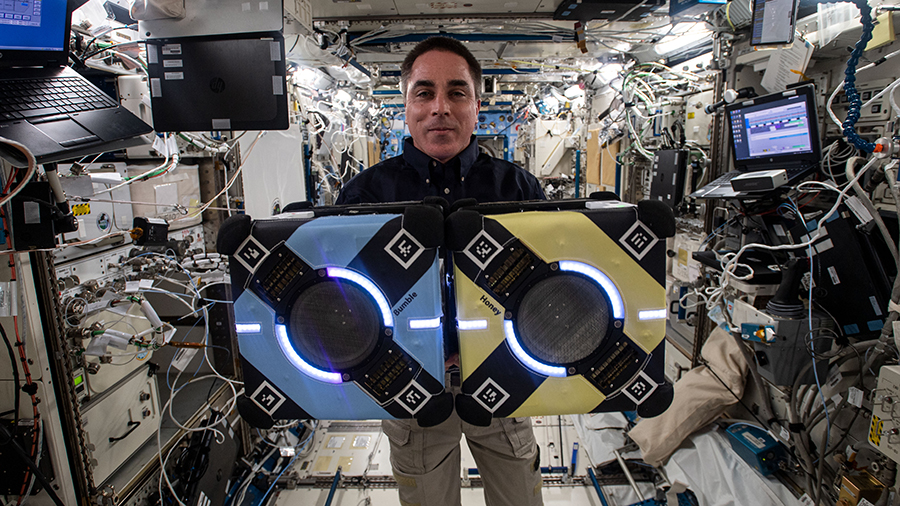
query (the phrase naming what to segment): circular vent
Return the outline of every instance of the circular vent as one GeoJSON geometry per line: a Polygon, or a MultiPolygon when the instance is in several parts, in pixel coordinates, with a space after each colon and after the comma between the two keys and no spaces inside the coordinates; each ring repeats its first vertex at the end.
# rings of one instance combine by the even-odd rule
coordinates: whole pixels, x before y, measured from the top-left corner
{"type": "Polygon", "coordinates": [[[549,364],[566,364],[576,362],[587,357],[601,345],[610,323],[610,302],[597,284],[581,276],[570,274],[559,274],[538,282],[525,294],[517,312],[518,337],[523,346],[537,359],[549,364]]]}
{"type": "Polygon", "coordinates": [[[340,280],[329,280],[313,285],[299,293],[290,308],[289,337],[297,352],[312,365],[323,370],[339,371],[357,366],[370,356],[377,346],[381,327],[380,312],[371,296],[355,284],[340,280]]]}

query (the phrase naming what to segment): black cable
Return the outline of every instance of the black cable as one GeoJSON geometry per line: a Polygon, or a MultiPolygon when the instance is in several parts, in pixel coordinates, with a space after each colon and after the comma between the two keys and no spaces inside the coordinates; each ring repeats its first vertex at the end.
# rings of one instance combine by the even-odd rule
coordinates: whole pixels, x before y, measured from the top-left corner
{"type": "Polygon", "coordinates": [[[0,433],[4,438],[8,438],[8,444],[11,444],[13,448],[20,458],[31,470],[34,475],[44,488],[56,506],[65,506],[55,492],[49,481],[30,457],[14,438],[7,428],[2,424],[0,424],[0,433]]]}
{"type": "MultiPolygon", "coordinates": [[[[19,413],[21,389],[20,381],[19,370],[14,351],[2,324],[0,324],[0,336],[1,334],[8,351],[15,383],[14,390],[14,417],[13,434],[11,438],[14,436],[19,424],[19,413]]],[[[2,441],[0,444],[7,444],[9,441],[2,441]]]]}
{"type": "Polygon", "coordinates": [[[86,62],[90,58],[105,51],[121,46],[134,44],[145,43],[145,41],[129,41],[110,45],[101,49],[96,50],[85,55],[81,57],[82,61],[86,62]]]}
{"type": "MultiPolygon", "coordinates": [[[[686,135],[685,128],[681,121],[676,119],[670,127],[670,131],[677,126],[680,132],[680,136],[678,138],[678,147],[683,148],[686,142],[686,135]]],[[[673,137],[675,132],[672,132],[673,137]]]]}
{"type": "Polygon", "coordinates": [[[83,60],[82,60],[77,56],[73,53],[69,53],[69,57],[75,64],[73,68],[80,69],[82,69],[86,67],[83,60]]]}
{"type": "Polygon", "coordinates": [[[207,395],[206,402],[208,404],[210,403],[210,399],[215,386],[219,378],[215,377],[214,377],[211,383],[211,385],[207,395]]]}
{"type": "Polygon", "coordinates": [[[563,441],[562,416],[558,415],[559,434],[560,438],[559,443],[559,452],[561,466],[565,461],[565,449],[563,441]]]}
{"type": "MultiPolygon", "coordinates": [[[[847,430],[838,428],[844,432],[842,436],[838,441],[832,448],[828,449],[823,455],[827,455],[832,454],[843,444],[850,432],[854,424],[860,413],[861,409],[857,408],[846,429],[847,430]]],[[[834,427],[837,427],[836,423],[834,427]]]]}
{"type": "MultiPolygon", "coordinates": [[[[83,55],[98,38],[99,37],[109,32],[99,35],[95,36],[84,46],[84,50],[82,53],[81,59],[83,60],[85,59],[83,55]]],[[[138,26],[137,22],[129,25],[124,26],[125,29],[131,29],[136,31],[138,26]]]]}
{"type": "MultiPolygon", "coordinates": [[[[763,421],[754,413],[752,409],[745,404],[741,398],[736,395],[733,391],[717,374],[707,361],[701,357],[702,363],[714,376],[738,401],[762,427],[766,428],[770,425],[763,421]]],[[[747,367],[752,367],[756,364],[750,363],[747,367]]],[[[766,395],[766,392],[761,392],[761,395],[766,395]]]]}

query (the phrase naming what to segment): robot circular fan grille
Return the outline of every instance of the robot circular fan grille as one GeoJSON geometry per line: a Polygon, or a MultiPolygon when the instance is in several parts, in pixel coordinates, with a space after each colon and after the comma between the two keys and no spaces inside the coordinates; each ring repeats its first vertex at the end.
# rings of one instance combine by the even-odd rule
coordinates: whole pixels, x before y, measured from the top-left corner
{"type": "Polygon", "coordinates": [[[563,274],[549,277],[536,283],[524,296],[517,312],[518,338],[526,350],[537,359],[547,363],[558,364],[574,363],[587,357],[599,347],[607,333],[611,316],[609,301],[597,284],[581,276],[570,274],[563,274]]]}
{"type": "Polygon", "coordinates": [[[381,330],[380,313],[376,304],[369,294],[355,284],[339,280],[328,280],[314,285],[301,292],[292,305],[290,312],[289,337],[297,352],[312,365],[323,370],[339,371],[357,366],[366,360],[376,348],[381,330]]]}

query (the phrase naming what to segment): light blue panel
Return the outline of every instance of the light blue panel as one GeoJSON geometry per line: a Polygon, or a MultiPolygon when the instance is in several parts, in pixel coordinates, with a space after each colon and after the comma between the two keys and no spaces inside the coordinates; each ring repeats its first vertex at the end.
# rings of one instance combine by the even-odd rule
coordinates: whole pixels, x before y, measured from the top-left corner
{"type": "Polygon", "coordinates": [[[330,266],[347,266],[385,223],[400,216],[396,214],[374,214],[372,215],[335,216],[322,217],[301,225],[286,241],[286,245],[314,269],[330,266]]]}
{"type": "Polygon", "coordinates": [[[277,342],[275,333],[274,311],[249,290],[245,290],[234,304],[235,319],[236,323],[261,323],[262,330],[260,334],[238,334],[238,341],[241,355],[260,371],[276,386],[309,414],[318,419],[390,419],[394,418],[354,383],[330,384],[313,379],[299,371],[287,360],[277,342]]]}
{"type": "MultiPolygon", "coordinates": [[[[408,298],[412,293],[416,293],[416,297],[398,314],[394,314],[395,323],[393,340],[412,355],[424,368],[428,372],[443,385],[444,381],[444,366],[443,333],[442,327],[435,329],[409,330],[409,317],[422,318],[438,317],[442,316],[440,296],[440,277],[439,260],[436,254],[435,259],[431,267],[406,294],[408,298]]],[[[405,297],[391,309],[396,310],[403,304],[405,297]]]]}

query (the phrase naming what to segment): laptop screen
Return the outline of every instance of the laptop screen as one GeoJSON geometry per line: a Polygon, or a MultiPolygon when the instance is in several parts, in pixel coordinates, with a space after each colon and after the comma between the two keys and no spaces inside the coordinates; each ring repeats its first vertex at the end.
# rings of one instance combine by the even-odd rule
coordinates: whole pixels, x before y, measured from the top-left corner
{"type": "Polygon", "coordinates": [[[753,165],[755,161],[774,163],[781,161],[804,160],[816,155],[818,144],[816,123],[815,104],[810,99],[812,94],[798,89],[766,96],[730,105],[727,109],[730,121],[732,134],[732,144],[736,165],[740,166],[753,165]]]}
{"type": "Polygon", "coordinates": [[[67,5],[66,0],[2,0],[0,4],[0,51],[8,50],[25,51],[65,51],[67,47],[68,28],[67,24],[67,5]]]}
{"type": "Polygon", "coordinates": [[[784,44],[791,43],[794,37],[796,16],[799,0],[753,0],[752,17],[751,45],[755,46],[784,44]]]}

